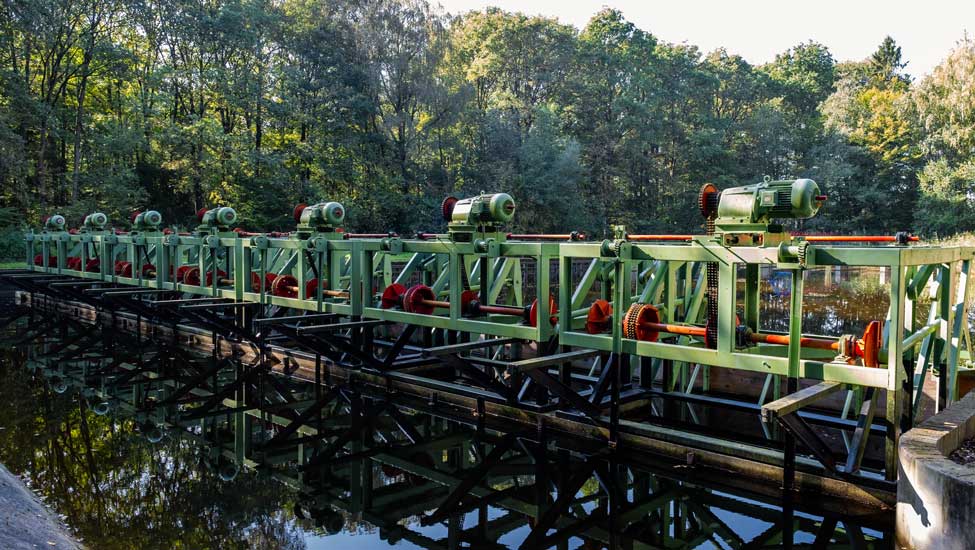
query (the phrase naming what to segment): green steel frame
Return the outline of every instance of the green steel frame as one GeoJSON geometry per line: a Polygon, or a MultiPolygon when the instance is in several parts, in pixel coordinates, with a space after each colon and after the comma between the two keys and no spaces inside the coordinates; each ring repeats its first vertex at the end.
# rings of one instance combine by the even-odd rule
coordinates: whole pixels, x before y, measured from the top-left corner
{"type": "MultiPolygon", "coordinates": [[[[803,246],[803,261],[785,257],[777,246],[729,246],[718,237],[700,236],[685,244],[652,244],[622,240],[601,243],[507,241],[498,233],[491,239],[457,243],[446,234],[423,239],[379,238],[347,239],[340,233],[314,233],[306,238],[245,237],[237,233],[187,234],[43,231],[26,236],[26,258],[30,271],[115,285],[126,285],[265,306],[256,316],[265,317],[270,309],[337,315],[351,323],[368,320],[447,333],[451,343],[503,338],[538,343],[534,352],[510,343],[511,360],[524,360],[556,344],[567,354],[530,368],[563,367],[577,358],[593,357],[591,376],[613,364],[623,385],[636,377],[643,389],[651,389],[658,378],[665,393],[690,394],[699,376],[707,391],[709,368],[725,368],[761,373],[766,380],[758,406],[783,397],[782,381],[792,393],[803,383],[829,382],[843,384],[850,392],[843,415],[859,406],[867,390],[883,391],[886,432],[886,477],[895,478],[897,439],[912,425],[921,400],[924,381],[934,372],[940,379],[939,408],[958,399],[960,374],[972,357],[968,323],[969,273],[975,248],[956,246],[845,246],[792,242],[803,246]],[[890,309],[885,321],[879,369],[836,361],[834,352],[798,346],[803,330],[803,273],[811,268],[871,265],[890,270],[890,309]],[[633,303],[654,303],[665,323],[700,324],[704,317],[706,284],[705,263],[718,264],[718,332],[714,350],[693,336],[663,337],[655,342],[625,339],[619,322],[612,322],[608,333],[590,334],[584,329],[587,310],[595,297],[610,301],[618,316],[633,303]],[[762,265],[791,272],[789,346],[765,344],[741,348],[736,337],[737,321],[758,333],[762,265]],[[461,309],[461,292],[475,289],[491,303],[523,306],[529,301],[522,286],[523,269],[535,265],[534,297],[557,296],[557,325],[544,321],[555,315],[546,299],[537,300],[539,322],[534,327],[513,315],[466,316],[461,309]],[[381,308],[379,296],[387,285],[412,281],[426,284],[450,305],[429,315],[381,308]],[[203,273],[221,270],[227,273],[225,282],[214,276],[208,287],[177,282],[173,274],[182,266],[195,266],[203,273]],[[296,277],[298,297],[275,296],[265,282],[266,273],[296,277]],[[345,291],[343,296],[306,295],[306,284],[325,275],[331,289],[345,291]],[[67,269],[68,257],[101,259],[97,272],[67,269]],[[113,268],[116,261],[131,261],[133,277],[120,277],[113,268]],[[156,266],[153,276],[143,275],[144,263],[156,266]],[[575,277],[575,265],[586,264],[583,276],[575,277]],[[739,299],[738,282],[744,273],[743,299],[739,299]],[[252,286],[251,273],[259,275],[259,287],[252,286]],[[926,316],[922,317],[921,304],[931,302],[926,316]],[[571,351],[593,352],[572,357],[571,351]]],[[[576,378],[562,370],[562,395],[549,385],[560,399],[576,378]]]]}

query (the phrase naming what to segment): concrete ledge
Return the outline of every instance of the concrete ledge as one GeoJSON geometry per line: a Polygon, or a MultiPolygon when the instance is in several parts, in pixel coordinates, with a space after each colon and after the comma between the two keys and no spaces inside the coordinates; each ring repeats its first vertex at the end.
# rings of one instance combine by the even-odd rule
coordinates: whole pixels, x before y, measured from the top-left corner
{"type": "Polygon", "coordinates": [[[975,548],[975,465],[960,465],[946,457],[964,441],[975,436],[975,391],[948,408],[902,436],[899,445],[899,469],[896,517],[896,535],[898,544],[904,548],[929,550],[952,549],[962,550],[975,548]]]}
{"type": "Polygon", "coordinates": [[[7,550],[35,550],[39,548],[50,548],[72,550],[82,550],[82,546],[76,542],[53,513],[44,506],[34,494],[22,482],[18,477],[10,473],[4,466],[0,464],[0,548],[7,550]]]}

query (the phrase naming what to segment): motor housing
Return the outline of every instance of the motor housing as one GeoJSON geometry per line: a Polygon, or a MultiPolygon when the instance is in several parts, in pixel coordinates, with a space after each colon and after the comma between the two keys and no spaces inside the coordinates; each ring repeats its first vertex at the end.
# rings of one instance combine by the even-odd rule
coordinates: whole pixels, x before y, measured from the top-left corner
{"type": "Polygon", "coordinates": [[[138,212],[132,216],[132,230],[138,232],[151,232],[158,231],[162,223],[162,216],[158,211],[152,210],[146,210],[148,211],[138,212]]]}
{"type": "Polygon", "coordinates": [[[56,232],[60,232],[65,230],[66,221],[65,217],[59,214],[55,214],[50,216],[45,220],[44,227],[44,231],[56,232]]]}
{"type": "Polygon", "coordinates": [[[720,198],[718,203],[716,224],[717,228],[732,228],[736,226],[760,224],[767,225],[776,219],[807,219],[816,215],[826,198],[820,191],[819,186],[812,179],[775,180],[767,180],[757,184],[727,189],[720,192],[720,198]]]}
{"type": "Polygon", "coordinates": [[[200,224],[196,230],[198,233],[215,232],[225,232],[230,230],[230,226],[238,221],[238,214],[233,208],[223,206],[205,210],[201,210],[197,214],[200,224]]]}
{"type": "Polygon", "coordinates": [[[295,209],[295,217],[298,224],[297,229],[300,233],[323,232],[333,232],[345,221],[346,210],[342,204],[334,201],[327,201],[311,205],[298,205],[295,209]]]}
{"type": "Polygon", "coordinates": [[[94,231],[103,231],[108,222],[108,217],[104,213],[98,212],[89,214],[85,217],[82,226],[82,230],[87,232],[94,231]]]}
{"type": "MultiPolygon", "coordinates": [[[[462,199],[449,197],[442,202],[443,217],[448,223],[448,230],[457,237],[476,233],[498,233],[502,224],[509,222],[513,219],[516,209],[515,200],[508,193],[483,193],[473,197],[462,199]]],[[[470,240],[466,238],[457,238],[454,240],[470,240]]]]}

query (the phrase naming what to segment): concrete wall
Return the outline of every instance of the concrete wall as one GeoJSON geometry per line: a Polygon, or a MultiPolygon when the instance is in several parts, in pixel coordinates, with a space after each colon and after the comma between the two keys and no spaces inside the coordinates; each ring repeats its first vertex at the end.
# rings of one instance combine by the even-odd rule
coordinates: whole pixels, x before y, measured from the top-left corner
{"type": "Polygon", "coordinates": [[[0,464],[0,548],[7,550],[26,550],[47,549],[82,550],[82,546],[76,542],[52,512],[46,508],[18,477],[10,473],[4,466],[0,464]]]}
{"type": "Polygon", "coordinates": [[[899,445],[898,501],[896,511],[896,533],[898,544],[903,548],[930,550],[951,549],[975,549],[975,465],[959,465],[946,457],[964,441],[975,436],[975,393],[971,393],[947,409],[902,436],[899,445]]]}

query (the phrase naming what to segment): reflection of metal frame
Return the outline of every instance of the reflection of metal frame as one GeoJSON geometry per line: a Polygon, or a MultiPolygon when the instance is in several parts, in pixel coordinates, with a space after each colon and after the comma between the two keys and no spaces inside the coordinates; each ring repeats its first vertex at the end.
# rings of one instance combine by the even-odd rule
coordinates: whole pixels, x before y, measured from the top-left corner
{"type": "Polygon", "coordinates": [[[116,337],[110,327],[101,326],[108,339],[64,360],[65,343],[91,331],[89,325],[68,324],[62,337],[33,339],[27,348],[33,365],[79,388],[91,400],[111,400],[118,415],[132,416],[139,425],[156,424],[210,446],[215,466],[222,457],[274,474],[302,491],[301,514],[324,518],[317,510],[330,509],[361,515],[391,541],[402,538],[427,548],[453,548],[462,540],[478,548],[504,548],[496,542],[501,536],[525,525],[531,529],[519,548],[547,548],[575,537],[612,547],[664,548],[680,542],[690,547],[708,540],[722,540],[731,546],[777,544],[799,530],[814,534],[818,541],[848,541],[852,544],[869,544],[875,537],[862,527],[888,529],[890,518],[881,514],[851,520],[846,507],[815,520],[821,510],[799,504],[798,510],[777,511],[775,493],[759,486],[747,486],[748,502],[726,497],[729,490],[741,495],[745,482],[693,463],[680,466],[658,458],[644,464],[603,447],[588,445],[542,423],[530,430],[485,413],[483,400],[475,414],[443,403],[432,404],[406,394],[390,393],[361,382],[336,383],[328,389],[258,367],[271,363],[269,348],[255,361],[232,355],[225,357],[192,355],[165,337],[150,342],[116,337]],[[749,542],[711,508],[735,510],[773,525],[749,542]],[[421,526],[444,522],[448,532],[444,538],[425,534],[421,526]],[[393,469],[393,482],[377,487],[374,478],[384,467],[393,469]],[[478,524],[467,527],[459,518],[476,510],[478,524]]]}

